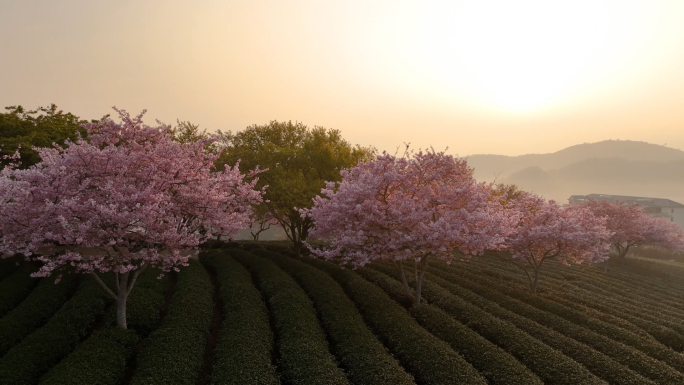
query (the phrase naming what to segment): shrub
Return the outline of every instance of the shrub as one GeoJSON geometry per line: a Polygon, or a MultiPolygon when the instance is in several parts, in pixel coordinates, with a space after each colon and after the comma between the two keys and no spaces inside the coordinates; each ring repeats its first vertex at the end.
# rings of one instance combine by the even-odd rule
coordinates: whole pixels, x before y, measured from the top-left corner
{"type": "MultiPolygon", "coordinates": [[[[552,347],[539,340],[539,335],[532,336],[520,330],[497,312],[496,306],[487,306],[483,304],[485,300],[469,303],[457,296],[442,288],[443,282],[439,278],[430,276],[427,280],[424,290],[428,300],[458,320],[512,355],[526,366],[547,384],[604,384],[601,380],[588,372],[586,368],[557,350],[558,346],[552,347]]],[[[389,276],[375,275],[376,283],[396,296],[402,292],[399,280],[392,280],[389,276]]],[[[541,332],[542,337],[546,334],[553,340],[563,336],[526,319],[519,317],[525,323],[535,325],[541,332]]],[[[582,345],[582,351],[592,351],[586,345],[582,345]]],[[[569,338],[564,343],[575,342],[569,338]]],[[[472,302],[472,297],[467,299],[472,302]]],[[[622,382],[626,384],[631,382],[622,382]]]]}
{"type": "Polygon", "coordinates": [[[269,258],[296,280],[307,293],[314,303],[326,332],[332,342],[333,351],[348,375],[351,383],[368,385],[377,384],[414,384],[413,379],[386,350],[364,323],[363,319],[354,305],[337,282],[325,273],[297,260],[266,251],[254,251],[257,255],[269,258]]]}
{"type": "Polygon", "coordinates": [[[18,268],[21,262],[20,258],[17,256],[10,257],[4,258],[0,257],[0,281],[13,274],[18,268]]]}
{"type": "Polygon", "coordinates": [[[16,385],[35,384],[40,376],[50,369],[72,351],[104,312],[111,298],[97,283],[92,277],[85,277],[73,297],[42,327],[31,334],[20,343],[11,349],[0,361],[0,384],[16,385]]]}
{"type": "Polygon", "coordinates": [[[266,298],[273,316],[275,328],[276,344],[283,382],[301,384],[344,384],[348,383],[343,371],[338,368],[334,358],[328,350],[328,346],[325,335],[321,329],[311,301],[293,279],[271,262],[252,254],[234,252],[232,256],[249,269],[255,277],[259,288],[266,298]]]}
{"type": "Polygon", "coordinates": [[[546,325],[568,336],[591,346],[644,375],[662,383],[684,383],[684,374],[671,369],[684,368],[684,357],[653,340],[648,340],[634,334],[552,301],[522,291],[509,288],[487,280],[486,285],[477,285],[474,280],[469,282],[469,288],[473,289],[478,288],[478,293],[485,293],[503,306],[524,316],[546,325]],[[662,363],[667,363],[671,368],[662,363]]]}
{"type": "Polygon", "coordinates": [[[438,308],[432,305],[423,305],[409,309],[411,315],[432,334],[448,343],[480,372],[487,380],[489,384],[513,385],[520,384],[543,384],[541,380],[525,366],[508,353],[490,342],[475,332],[454,319],[438,308]]]}
{"type": "Polygon", "coordinates": [[[66,358],[48,372],[41,380],[41,385],[88,385],[92,384],[105,385],[116,385],[121,383],[125,375],[127,361],[133,354],[138,338],[134,330],[115,328],[109,328],[95,333],[66,358]]]}
{"type": "Polygon", "coordinates": [[[22,303],[0,320],[0,358],[12,347],[45,323],[68,299],[74,283],[73,275],[65,275],[58,284],[54,284],[54,278],[44,278],[22,303]]]}
{"type": "Polygon", "coordinates": [[[178,280],[174,294],[169,304],[169,310],[161,327],[154,332],[144,341],[144,345],[137,358],[137,367],[130,384],[195,384],[202,365],[202,359],[205,348],[207,335],[211,326],[213,306],[212,297],[213,288],[208,275],[204,268],[196,261],[191,260],[189,266],[182,269],[178,276],[178,280]]]}
{"type": "Polygon", "coordinates": [[[346,293],[355,303],[366,321],[380,339],[399,360],[406,370],[413,375],[418,384],[485,384],[486,382],[473,367],[469,364],[448,345],[425,330],[400,306],[381,289],[360,277],[359,275],[332,263],[313,259],[305,259],[306,262],[330,274],[344,289],[346,293]]]}
{"type": "MultiPolygon", "coordinates": [[[[683,383],[684,379],[683,375],[665,364],[635,349],[616,342],[605,336],[576,325],[562,318],[538,309],[488,288],[497,285],[493,282],[488,282],[487,287],[471,282],[467,282],[468,289],[473,291],[520,315],[525,319],[535,321],[579,342],[583,343],[610,357],[617,362],[628,367],[646,377],[654,380],[661,384],[672,384],[683,383]]],[[[583,363],[595,371],[602,370],[595,367],[595,363],[582,359],[583,363]]],[[[460,277],[459,284],[463,284],[464,278],[460,277]]],[[[441,280],[440,280],[440,285],[449,286],[441,280]]]]}
{"type": "Polygon", "coordinates": [[[216,273],[220,285],[219,292],[223,307],[224,318],[220,328],[217,345],[214,352],[212,375],[212,384],[280,384],[279,378],[272,363],[273,347],[273,337],[266,307],[247,270],[224,251],[214,250],[200,253],[200,260],[216,273]]]}
{"type": "Polygon", "coordinates": [[[0,318],[4,317],[7,313],[17,306],[20,302],[26,298],[39,280],[38,278],[31,278],[30,275],[35,269],[30,264],[25,264],[18,269],[10,276],[0,282],[0,318]]]}

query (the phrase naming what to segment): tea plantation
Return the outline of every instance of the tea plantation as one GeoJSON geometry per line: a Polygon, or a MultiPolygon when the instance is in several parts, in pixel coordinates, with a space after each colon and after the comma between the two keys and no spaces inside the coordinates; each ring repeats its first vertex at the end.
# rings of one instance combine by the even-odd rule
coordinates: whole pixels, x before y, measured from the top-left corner
{"type": "Polygon", "coordinates": [[[0,260],[0,384],[354,384],[358,385],[391,384],[684,384],[684,269],[652,262],[631,260],[611,266],[607,275],[598,266],[567,266],[552,262],[544,266],[537,296],[529,293],[527,279],[516,267],[489,255],[447,264],[432,261],[424,288],[425,304],[412,308],[392,263],[374,263],[358,270],[342,269],[333,263],[306,257],[295,258],[286,246],[267,243],[244,243],[233,247],[207,250],[178,273],[167,274],[159,280],[160,271],[146,270],[131,293],[128,308],[128,330],[115,329],[115,310],[111,299],[90,276],[64,276],[57,285],[52,278],[35,279],[28,276],[37,267],[12,260],[0,260]]]}

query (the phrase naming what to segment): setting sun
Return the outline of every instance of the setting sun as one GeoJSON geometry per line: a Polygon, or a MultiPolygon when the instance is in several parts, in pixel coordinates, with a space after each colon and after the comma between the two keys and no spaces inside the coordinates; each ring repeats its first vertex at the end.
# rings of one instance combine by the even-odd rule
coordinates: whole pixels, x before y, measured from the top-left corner
{"type": "Polygon", "coordinates": [[[598,87],[605,87],[616,76],[636,65],[639,54],[648,44],[660,11],[658,6],[631,2],[615,2],[611,3],[590,1],[560,2],[527,0],[521,1],[442,2],[401,11],[413,14],[396,16],[414,19],[417,24],[414,28],[397,29],[400,39],[408,43],[404,47],[412,51],[410,64],[417,73],[430,73],[435,80],[435,93],[467,94],[483,107],[518,112],[531,112],[574,98],[579,93],[598,87]]]}

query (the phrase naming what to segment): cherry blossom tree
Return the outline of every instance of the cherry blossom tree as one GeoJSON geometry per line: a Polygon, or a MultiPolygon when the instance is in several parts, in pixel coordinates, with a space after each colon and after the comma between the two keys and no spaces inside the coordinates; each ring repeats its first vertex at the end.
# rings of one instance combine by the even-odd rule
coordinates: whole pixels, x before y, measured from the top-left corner
{"type": "Polygon", "coordinates": [[[516,266],[522,269],[528,278],[530,291],[536,293],[540,271],[545,261],[555,259],[565,264],[589,262],[600,262],[607,259],[608,251],[610,247],[608,241],[612,233],[605,226],[605,219],[594,215],[590,210],[577,206],[565,208],[561,207],[554,201],[547,201],[542,198],[531,193],[521,193],[515,200],[508,202],[505,211],[518,212],[518,221],[513,232],[506,237],[505,248],[509,253],[510,261],[516,266]]]}
{"type": "Polygon", "coordinates": [[[675,224],[660,218],[649,216],[637,205],[620,202],[612,202],[594,200],[585,204],[596,216],[606,217],[606,226],[613,234],[610,239],[610,243],[616,252],[619,260],[623,260],[631,248],[642,245],[656,246],[673,251],[684,250],[684,232],[675,224]]]}
{"type": "Polygon", "coordinates": [[[314,201],[313,207],[302,214],[311,216],[315,223],[313,236],[329,241],[329,248],[311,250],[314,254],[328,259],[338,257],[355,267],[364,265],[374,260],[390,260],[398,264],[402,282],[408,296],[412,298],[414,305],[420,304],[422,283],[429,259],[433,258],[451,261],[455,256],[454,250],[458,249],[467,255],[475,255],[501,244],[512,222],[510,218],[502,213],[496,200],[491,200],[491,190],[487,185],[476,183],[465,160],[457,159],[442,152],[420,152],[399,157],[384,153],[368,161],[361,161],[354,167],[342,171],[342,182],[329,182],[314,201]],[[406,278],[405,261],[414,263],[415,296],[411,291],[406,278]]]}
{"type": "Polygon", "coordinates": [[[213,164],[219,155],[205,150],[211,138],[185,143],[174,141],[170,126],[149,127],[142,122],[144,111],[136,117],[117,109],[122,123],[106,118],[99,122],[84,125],[89,139],[78,138],[75,142],[67,141],[66,147],[40,148],[41,162],[25,170],[10,166],[4,168],[0,176],[0,253],[9,254],[19,253],[44,264],[34,276],[47,276],[69,272],[91,274],[117,303],[117,326],[126,328],[126,305],[127,299],[140,273],[149,267],[157,267],[166,272],[184,265],[200,244],[215,234],[233,234],[248,224],[252,204],[260,203],[263,192],[255,190],[256,177],[239,173],[237,165],[215,173],[213,164]],[[99,274],[109,272],[115,275],[114,287],[109,288],[99,274]]]}

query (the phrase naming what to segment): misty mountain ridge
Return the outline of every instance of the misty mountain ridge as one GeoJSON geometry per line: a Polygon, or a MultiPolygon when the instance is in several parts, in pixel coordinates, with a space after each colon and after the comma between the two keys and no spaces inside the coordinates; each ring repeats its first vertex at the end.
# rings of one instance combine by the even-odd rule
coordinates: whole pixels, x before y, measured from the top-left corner
{"type": "Polygon", "coordinates": [[[533,192],[565,204],[569,196],[575,194],[583,195],[593,193],[640,196],[666,198],[684,203],[684,151],[650,143],[633,141],[609,140],[595,143],[575,145],[554,153],[513,156],[489,155],[474,155],[467,158],[470,166],[474,168],[475,177],[479,180],[490,182],[494,181],[517,185],[522,189],[533,192]]]}

